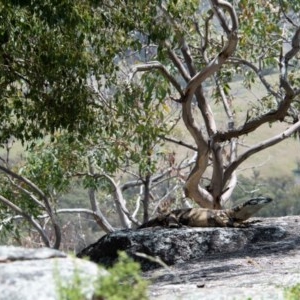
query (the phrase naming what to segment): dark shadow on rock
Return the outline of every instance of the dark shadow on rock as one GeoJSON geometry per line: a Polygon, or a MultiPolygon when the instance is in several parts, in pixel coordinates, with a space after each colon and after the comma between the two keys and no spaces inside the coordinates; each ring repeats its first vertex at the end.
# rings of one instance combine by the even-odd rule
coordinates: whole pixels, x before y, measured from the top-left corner
{"type": "Polygon", "coordinates": [[[149,270],[162,266],[157,263],[135,255],[140,252],[153,257],[158,257],[166,264],[170,266],[176,264],[213,259],[224,258],[251,256],[257,256],[272,252],[289,251],[299,246],[300,240],[298,233],[298,222],[299,217],[285,217],[283,218],[272,218],[264,219],[258,224],[254,224],[246,228],[181,228],[177,229],[163,228],[148,228],[140,230],[123,230],[106,235],[95,243],[82,250],[77,256],[80,257],[89,257],[92,261],[106,266],[110,266],[116,261],[118,251],[126,251],[129,256],[133,257],[136,261],[140,262],[143,270],[149,270]]]}
{"type": "MultiPolygon", "coordinates": [[[[130,248],[131,242],[128,235],[117,235],[107,234],[101,238],[96,242],[90,245],[77,254],[77,257],[80,258],[88,257],[92,261],[107,266],[112,266],[116,260],[118,256],[118,251],[125,251],[130,248]]],[[[123,230],[127,233],[128,231],[123,230]]]]}

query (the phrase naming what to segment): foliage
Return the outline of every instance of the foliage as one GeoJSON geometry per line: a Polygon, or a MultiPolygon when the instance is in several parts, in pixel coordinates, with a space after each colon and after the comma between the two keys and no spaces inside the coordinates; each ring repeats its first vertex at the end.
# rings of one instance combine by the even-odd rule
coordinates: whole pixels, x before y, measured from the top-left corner
{"type": "Polygon", "coordinates": [[[91,151],[97,163],[98,168],[109,173],[114,173],[116,169],[128,164],[128,162],[137,164],[142,172],[146,172],[148,167],[153,169],[155,165],[147,166],[148,158],[154,150],[158,142],[158,137],[165,134],[169,130],[169,126],[164,121],[166,113],[162,99],[159,99],[150,101],[146,92],[135,86],[131,86],[129,90],[122,90],[122,86],[116,90],[113,101],[108,111],[106,108],[102,109],[103,115],[106,111],[106,117],[105,127],[100,127],[96,128],[93,136],[88,139],[94,145],[98,145],[91,151]]]}
{"type": "MultiPolygon", "coordinates": [[[[94,294],[93,299],[102,300],[140,300],[148,300],[147,291],[147,282],[141,276],[139,264],[130,259],[125,252],[120,252],[119,255],[118,262],[108,270],[108,274],[99,276],[94,282],[94,294]]],[[[54,276],[58,294],[60,300],[85,300],[84,291],[87,278],[83,279],[80,275],[78,270],[75,265],[72,281],[66,286],[64,285],[56,265],[54,276]]]]}
{"type": "Polygon", "coordinates": [[[285,298],[283,299],[288,300],[295,300],[299,299],[300,295],[300,284],[297,284],[293,286],[288,288],[285,288],[284,293],[285,298]]]}
{"type": "Polygon", "coordinates": [[[25,1],[2,1],[0,5],[1,17],[1,24],[0,48],[2,66],[0,74],[1,81],[1,117],[2,121],[0,141],[5,142],[11,135],[23,141],[32,141],[61,129],[66,129],[70,132],[77,132],[81,134],[86,134],[97,120],[97,127],[102,127],[107,121],[100,112],[104,105],[95,104],[93,100],[95,92],[90,83],[96,83],[101,89],[115,78],[117,67],[114,63],[114,58],[125,49],[127,42],[131,42],[130,38],[125,38],[125,32],[121,27],[113,26],[114,20],[107,13],[107,5],[99,5],[91,1],[54,1],[48,2],[36,0],[31,2],[25,1]]]}
{"type": "Polygon", "coordinates": [[[97,299],[118,300],[123,300],[127,299],[134,300],[144,300],[148,299],[147,292],[147,282],[141,277],[140,272],[140,268],[139,264],[135,262],[127,256],[125,252],[120,252],[118,261],[112,268],[108,269],[109,275],[101,278],[98,282],[95,294],[97,295],[97,299]]]}
{"type": "Polygon", "coordinates": [[[59,272],[58,266],[56,263],[53,276],[55,281],[58,298],[60,300],[83,300],[87,299],[84,294],[83,289],[84,291],[85,281],[81,277],[78,270],[75,265],[73,275],[71,281],[66,286],[64,283],[59,272]]]}
{"type": "Polygon", "coordinates": [[[57,198],[63,193],[68,192],[71,183],[70,178],[73,174],[82,170],[86,165],[85,161],[81,156],[83,149],[82,144],[77,140],[75,135],[72,135],[72,139],[70,141],[70,136],[66,134],[56,134],[54,140],[50,142],[45,139],[39,142],[37,142],[35,146],[28,149],[26,157],[19,168],[19,173],[34,182],[48,195],[57,198]]]}
{"type": "Polygon", "coordinates": [[[1,141],[4,141],[12,135],[23,141],[41,137],[48,131],[52,132],[61,127],[73,129],[79,129],[78,122],[84,120],[88,122],[91,111],[87,104],[88,94],[83,79],[95,68],[96,64],[87,52],[87,35],[86,24],[88,15],[84,5],[80,5],[81,1],[74,1],[74,5],[67,1],[49,3],[42,1],[27,2],[9,1],[3,1],[0,6],[2,19],[1,26],[2,37],[1,50],[2,63],[1,74],[1,119],[5,120],[2,125],[1,136],[1,141]]]}

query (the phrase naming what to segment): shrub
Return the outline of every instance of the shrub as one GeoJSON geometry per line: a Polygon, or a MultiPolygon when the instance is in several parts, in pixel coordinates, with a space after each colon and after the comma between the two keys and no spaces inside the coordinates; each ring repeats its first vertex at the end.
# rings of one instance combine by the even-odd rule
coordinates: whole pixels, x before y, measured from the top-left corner
{"type": "Polygon", "coordinates": [[[289,288],[285,288],[284,294],[285,296],[285,300],[296,300],[300,299],[300,285],[299,283],[289,288]]]}
{"type": "Polygon", "coordinates": [[[147,292],[147,282],[141,277],[140,272],[140,265],[127,256],[126,252],[120,252],[118,261],[112,268],[108,269],[110,275],[101,278],[98,283],[95,294],[97,300],[144,300],[148,299],[147,292]]]}
{"type": "MultiPolygon", "coordinates": [[[[120,252],[118,262],[112,267],[108,269],[109,274],[105,276],[102,276],[96,279],[93,300],[148,300],[147,291],[147,281],[142,278],[141,275],[140,265],[127,256],[126,252],[120,252]]],[[[84,288],[86,284],[86,279],[81,278],[78,270],[75,267],[75,271],[73,275],[72,282],[65,286],[62,282],[58,269],[56,269],[54,274],[58,293],[58,300],[87,300],[84,292],[84,288]]]]}

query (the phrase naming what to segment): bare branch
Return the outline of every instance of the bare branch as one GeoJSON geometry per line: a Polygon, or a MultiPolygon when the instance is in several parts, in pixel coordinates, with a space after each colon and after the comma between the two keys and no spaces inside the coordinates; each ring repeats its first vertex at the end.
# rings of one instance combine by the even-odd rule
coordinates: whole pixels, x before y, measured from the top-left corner
{"type": "MultiPolygon", "coordinates": [[[[96,193],[95,188],[91,187],[88,191],[89,198],[91,206],[93,212],[93,216],[98,225],[107,233],[115,231],[115,230],[108,221],[100,209],[98,203],[96,199],[96,193]]],[[[89,154],[88,159],[89,175],[93,177],[97,176],[94,172],[93,161],[91,154],[90,156],[89,154]]]]}
{"type": "Polygon", "coordinates": [[[291,59],[299,52],[300,48],[300,27],[298,27],[292,39],[292,45],[291,43],[292,48],[283,56],[282,57],[280,61],[280,84],[282,88],[284,88],[285,91],[287,95],[294,95],[294,93],[293,89],[290,84],[287,77],[288,71],[288,64],[291,59]]]}
{"type": "Polygon", "coordinates": [[[204,151],[199,151],[197,156],[195,165],[188,178],[185,184],[184,188],[186,197],[187,197],[193,200],[197,203],[202,207],[209,208],[213,208],[213,199],[210,193],[203,188],[200,187],[199,184],[201,178],[208,165],[208,147],[205,152],[203,147],[201,147],[204,151]]]}
{"type": "Polygon", "coordinates": [[[43,199],[47,197],[46,196],[43,192],[43,191],[38,188],[34,183],[27,178],[23,177],[23,176],[18,174],[14,172],[8,168],[7,168],[2,165],[0,165],[0,170],[14,178],[26,184],[33,190],[39,194],[43,199]]]}
{"type": "Polygon", "coordinates": [[[232,23],[232,27],[228,35],[228,41],[225,45],[222,50],[203,70],[199,72],[191,79],[186,88],[185,95],[183,99],[184,103],[190,101],[196,90],[200,86],[203,81],[213,74],[218,71],[228,58],[232,55],[236,48],[238,40],[237,30],[238,28],[238,20],[234,9],[231,4],[225,1],[217,0],[211,0],[214,9],[218,9],[218,7],[221,7],[228,11],[231,18],[232,23]]]}
{"type": "Polygon", "coordinates": [[[281,0],[279,0],[280,8],[280,9],[282,12],[284,16],[290,24],[291,24],[295,27],[298,27],[293,21],[286,13],[284,8],[283,1],[281,0]]]}
{"type": "Polygon", "coordinates": [[[29,179],[22,176],[5,167],[2,165],[0,165],[0,170],[14,178],[24,183],[30,187],[33,190],[41,197],[45,204],[45,208],[50,218],[54,229],[55,235],[55,240],[53,248],[58,249],[60,245],[61,239],[61,232],[60,227],[54,215],[48,198],[41,189],[40,189],[31,181],[29,179]]]}
{"type": "Polygon", "coordinates": [[[160,71],[164,77],[166,77],[172,84],[179,93],[182,97],[183,96],[183,92],[180,85],[175,78],[169,72],[164,65],[157,61],[153,61],[145,64],[140,64],[133,67],[131,72],[129,75],[130,82],[137,72],[150,71],[156,69],[160,71]]]}
{"type": "Polygon", "coordinates": [[[209,23],[212,19],[214,15],[213,10],[205,20],[205,31],[204,29],[205,34],[203,38],[203,36],[199,27],[199,26],[198,22],[194,21],[194,24],[197,32],[202,39],[201,45],[201,49],[202,53],[206,53],[205,52],[208,46],[209,28],[209,23]]]}
{"type": "Polygon", "coordinates": [[[233,171],[231,176],[227,187],[223,193],[222,195],[221,204],[223,208],[226,203],[227,203],[231,196],[237,184],[237,175],[235,171],[233,171]]]}
{"type": "Polygon", "coordinates": [[[186,82],[188,82],[191,78],[181,61],[174,51],[171,49],[170,45],[166,44],[166,46],[168,50],[169,57],[173,63],[177,68],[180,73],[186,82]]]}
{"type": "Polygon", "coordinates": [[[180,140],[178,140],[174,138],[163,136],[161,138],[166,141],[171,142],[178,145],[183,146],[192,150],[197,151],[197,148],[194,146],[186,143],[180,140]]]}
{"type": "MultiPolygon", "coordinates": [[[[96,219],[99,218],[98,214],[96,212],[89,209],[83,208],[67,208],[63,209],[58,209],[54,212],[57,214],[63,214],[67,213],[74,214],[72,213],[86,214],[92,216],[96,219]]],[[[45,215],[38,216],[37,218],[47,218],[50,216],[47,214],[43,214],[45,215]]]]}
{"type": "MultiPolygon", "coordinates": [[[[288,64],[289,60],[293,58],[300,50],[300,27],[299,27],[293,37],[292,42],[292,49],[285,54],[281,59],[280,64],[281,71],[280,76],[280,80],[281,86],[285,91],[285,96],[283,100],[279,103],[277,109],[274,109],[246,123],[242,126],[235,130],[232,130],[228,132],[217,132],[214,138],[219,141],[223,141],[230,140],[231,138],[240,136],[252,132],[264,123],[277,121],[278,120],[283,121],[284,117],[286,116],[292,102],[299,90],[294,91],[287,79],[287,72],[288,64]]],[[[247,65],[251,68],[251,63],[247,65]]],[[[274,95],[275,96],[279,95],[276,92],[274,95]]]]}
{"type": "Polygon", "coordinates": [[[143,185],[140,186],[140,191],[136,201],[136,207],[132,215],[133,218],[136,218],[136,216],[140,208],[141,196],[142,198],[143,192],[143,185]]]}
{"type": "MultiPolygon", "coordinates": [[[[179,26],[175,21],[170,15],[168,11],[164,6],[165,5],[161,4],[159,6],[164,15],[170,24],[172,24],[174,29],[181,38],[182,39],[180,43],[182,44],[181,50],[183,54],[185,59],[185,63],[186,63],[189,70],[189,75],[186,69],[179,59],[177,55],[171,49],[170,45],[167,43],[166,45],[168,49],[170,59],[171,59],[187,83],[190,79],[190,75],[194,76],[195,72],[195,69],[192,62],[192,57],[190,56],[188,47],[181,33],[180,32],[179,26]]],[[[184,96],[182,92],[181,97],[184,96]]]]}
{"type": "Polygon", "coordinates": [[[292,48],[287,52],[283,58],[284,60],[284,64],[287,65],[290,60],[299,52],[300,48],[300,27],[298,27],[292,39],[292,45],[291,43],[292,48]]]}
{"type": "MultiPolygon", "coordinates": [[[[113,227],[107,225],[107,220],[102,218],[104,217],[102,215],[98,215],[98,213],[89,209],[81,208],[67,208],[65,209],[59,209],[54,212],[57,214],[75,214],[73,213],[80,214],[86,214],[92,216],[100,227],[107,233],[113,232],[114,231],[113,227]]],[[[49,218],[49,215],[47,214],[43,214],[45,215],[41,215],[37,216],[38,219],[42,219],[49,218]]],[[[12,219],[16,220],[17,219],[24,218],[24,216],[20,215],[16,215],[18,216],[14,216],[12,219]]]]}
{"type": "MultiPolygon", "coordinates": [[[[121,186],[120,187],[121,191],[124,191],[129,188],[143,185],[143,182],[141,178],[136,179],[138,180],[133,180],[126,183],[121,186]]],[[[165,171],[160,174],[157,175],[152,178],[152,183],[159,181],[162,178],[171,172],[172,168],[167,168],[165,171]]]]}
{"type": "MultiPolygon", "coordinates": [[[[149,204],[151,197],[151,193],[150,193],[152,182],[151,174],[152,173],[148,172],[143,180],[144,190],[143,205],[143,223],[147,222],[149,219],[149,204]]],[[[148,161],[149,164],[151,159],[151,158],[149,156],[148,161]]]]}
{"type": "Polygon", "coordinates": [[[237,29],[238,27],[238,19],[236,14],[235,11],[230,3],[226,1],[220,0],[210,0],[211,4],[214,11],[218,18],[223,29],[226,33],[227,35],[231,35],[232,31],[237,29]],[[223,10],[229,13],[232,24],[232,28],[230,29],[227,24],[223,11],[219,8],[225,9],[223,10]]]}
{"type": "Polygon", "coordinates": [[[183,37],[182,39],[182,44],[181,51],[183,55],[184,59],[189,71],[190,75],[191,76],[195,76],[196,72],[196,69],[194,64],[193,57],[191,55],[190,50],[188,45],[184,39],[183,37]]]}
{"type": "Polygon", "coordinates": [[[271,138],[264,141],[253,146],[249,149],[239,156],[238,156],[236,160],[229,164],[224,174],[224,182],[226,182],[239,165],[249,157],[254,154],[262,150],[272,146],[291,136],[293,133],[300,129],[300,120],[293,125],[289,128],[283,132],[271,138]]]}
{"type": "Polygon", "coordinates": [[[130,181],[129,181],[125,183],[121,186],[120,187],[121,191],[124,191],[130,188],[140,186],[144,183],[142,181],[139,177],[138,179],[130,181]]]}
{"type": "Polygon", "coordinates": [[[95,189],[91,188],[90,188],[88,192],[92,210],[93,214],[93,216],[97,224],[107,233],[109,233],[115,231],[115,230],[108,221],[104,215],[101,211],[97,203],[95,191],[95,189]]]}
{"type": "Polygon", "coordinates": [[[131,228],[131,222],[132,222],[137,225],[141,225],[140,224],[135,218],[133,218],[129,212],[126,207],[126,202],[123,196],[121,189],[118,185],[114,180],[113,178],[106,174],[101,175],[108,179],[113,186],[115,190],[114,192],[116,205],[122,225],[125,228],[131,228]]]}
{"type": "Polygon", "coordinates": [[[247,134],[255,130],[262,125],[269,122],[271,123],[278,120],[283,120],[294,98],[295,94],[290,94],[288,93],[285,97],[281,103],[279,103],[278,108],[271,110],[265,114],[262,115],[255,118],[236,129],[228,131],[223,132],[219,131],[215,134],[214,138],[216,141],[223,142],[232,138],[247,134]]]}
{"type": "MultiPolygon", "coordinates": [[[[151,186],[151,190],[155,189],[157,187],[165,182],[167,182],[171,180],[171,179],[175,179],[178,178],[178,175],[171,176],[169,175],[170,176],[166,177],[152,185],[151,186]]],[[[171,173],[171,172],[172,171],[168,172],[171,173]]]]}
{"type": "Polygon", "coordinates": [[[248,61],[247,60],[234,57],[232,57],[226,62],[236,64],[242,64],[252,69],[257,75],[262,83],[265,87],[267,91],[275,97],[278,98],[280,97],[278,93],[273,89],[271,85],[266,79],[263,75],[260,69],[255,66],[255,65],[248,61]]]}
{"type": "Polygon", "coordinates": [[[151,214],[151,217],[153,217],[153,215],[157,212],[158,208],[163,201],[169,197],[169,195],[175,191],[179,188],[178,185],[175,185],[172,189],[167,192],[163,197],[160,198],[162,199],[159,199],[153,210],[151,214]]]}
{"type": "Polygon", "coordinates": [[[45,211],[46,209],[45,205],[36,198],[33,193],[24,188],[20,185],[16,184],[10,177],[9,179],[11,184],[18,189],[31,198],[34,203],[38,206],[44,209],[45,211]]]}
{"type": "Polygon", "coordinates": [[[19,207],[6,198],[4,196],[0,195],[0,202],[7,206],[15,212],[19,214],[31,224],[39,233],[46,247],[50,247],[50,242],[45,232],[38,222],[30,215],[25,212],[19,207]]]}

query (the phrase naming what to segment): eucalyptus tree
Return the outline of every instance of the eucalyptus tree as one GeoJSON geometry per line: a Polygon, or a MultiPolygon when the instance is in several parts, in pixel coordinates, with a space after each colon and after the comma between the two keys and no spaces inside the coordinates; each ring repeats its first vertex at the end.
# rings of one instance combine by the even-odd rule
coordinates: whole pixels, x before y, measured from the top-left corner
{"type": "MultiPolygon", "coordinates": [[[[179,1],[158,1],[153,8],[153,14],[148,27],[138,21],[135,24],[135,30],[142,33],[146,40],[141,49],[152,54],[147,60],[130,66],[129,82],[138,85],[151,93],[150,99],[159,99],[160,88],[165,90],[160,101],[172,100],[181,106],[183,121],[194,142],[194,146],[197,156],[193,169],[188,176],[184,187],[186,196],[193,200],[202,207],[221,209],[229,198],[236,184],[236,168],[250,156],[287,138],[299,130],[299,75],[298,71],[300,42],[299,11],[300,6],[297,1],[227,1],[220,0],[202,1],[179,1]],[[253,82],[260,81],[265,89],[265,94],[254,106],[250,107],[241,115],[237,115],[234,104],[234,98],[230,90],[230,83],[238,78],[250,89],[253,82]],[[290,125],[286,130],[256,144],[243,152],[237,147],[239,139],[254,132],[265,123],[286,122],[290,125]],[[212,104],[216,99],[222,105],[227,119],[227,127],[218,126],[212,104]],[[207,96],[204,92],[205,83],[212,85],[215,92],[214,97],[207,96]],[[278,77],[275,82],[265,75],[271,69],[278,77]],[[209,182],[204,185],[199,184],[204,174],[209,177],[209,182]]],[[[117,1],[123,14],[137,20],[139,12],[147,8],[147,4],[117,1]]]]}
{"type": "MultiPolygon", "coordinates": [[[[55,133],[62,130],[73,133],[79,136],[85,136],[94,125],[98,120],[101,128],[106,120],[99,113],[101,107],[93,101],[93,93],[89,83],[91,79],[107,82],[115,77],[113,60],[124,42],[120,45],[121,32],[108,27],[104,13],[95,6],[92,1],[0,1],[0,57],[1,65],[0,72],[1,84],[0,95],[1,99],[0,104],[1,123],[0,128],[0,141],[9,152],[12,139],[32,145],[38,140],[50,135],[55,140],[55,133]]],[[[1,178],[1,213],[2,225],[7,223],[8,209],[20,215],[32,224],[41,235],[45,245],[59,247],[60,241],[60,229],[52,206],[50,194],[48,189],[43,190],[28,178],[22,176],[15,166],[10,165],[7,157],[2,157],[0,168],[4,175],[1,178]],[[54,227],[56,239],[52,245],[36,218],[41,211],[46,211],[50,218],[54,227]],[[8,188],[9,183],[14,189],[8,188]]]]}
{"type": "MultiPolygon", "coordinates": [[[[144,120],[139,114],[140,108],[128,108],[128,103],[122,103],[123,89],[118,62],[122,62],[122,54],[131,48],[137,48],[141,45],[131,33],[130,24],[126,25],[123,19],[115,18],[116,8],[111,6],[111,2],[83,1],[4,1],[0,2],[1,16],[1,32],[0,36],[1,66],[0,72],[1,82],[1,110],[0,142],[6,150],[1,158],[0,169],[2,173],[0,199],[1,227],[11,228],[12,220],[24,219],[37,230],[46,246],[59,247],[61,240],[61,231],[57,218],[55,203],[60,194],[68,190],[71,176],[86,176],[85,185],[89,190],[91,210],[80,209],[81,212],[91,214],[105,231],[113,231],[112,226],[108,224],[98,208],[94,195],[99,174],[94,173],[94,160],[97,159],[97,166],[111,184],[115,184],[113,178],[109,176],[125,160],[138,161],[142,169],[151,168],[146,153],[151,150],[149,146],[155,136],[164,131],[164,123],[159,129],[156,122],[163,118],[162,113],[157,114],[157,107],[144,108],[144,120]],[[12,165],[9,154],[14,141],[20,141],[37,154],[28,158],[25,166],[12,165]],[[51,242],[41,219],[44,212],[49,217],[53,226],[55,239],[51,242]],[[38,141],[45,138],[51,140],[52,144],[41,154],[38,141]],[[143,130],[147,125],[148,133],[143,130]],[[151,128],[149,120],[153,119],[151,128]]],[[[117,204],[123,207],[119,214],[124,226],[128,226],[128,219],[124,213],[124,204],[119,197],[117,204]]]]}

